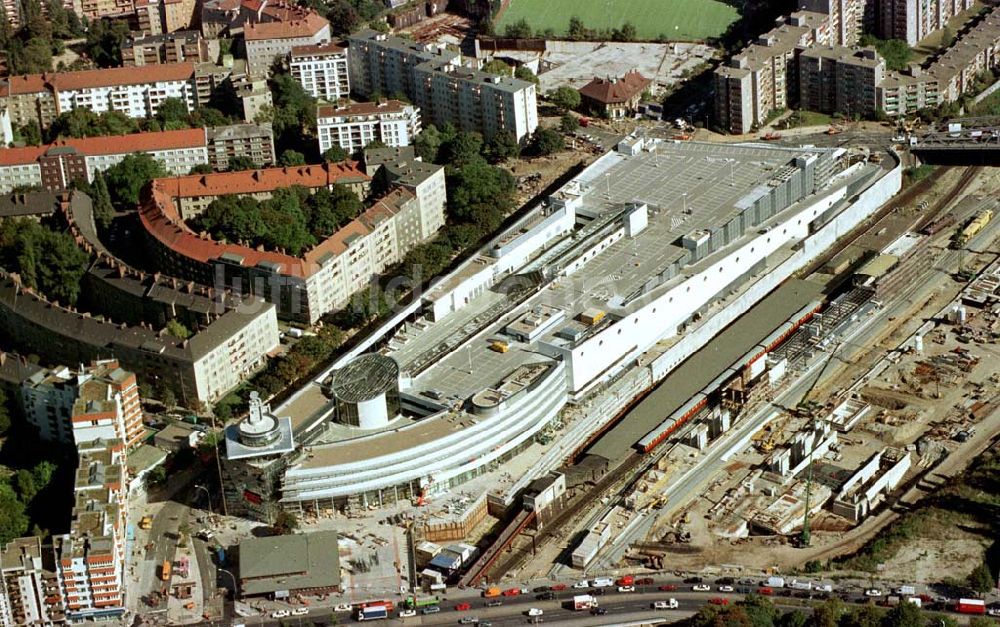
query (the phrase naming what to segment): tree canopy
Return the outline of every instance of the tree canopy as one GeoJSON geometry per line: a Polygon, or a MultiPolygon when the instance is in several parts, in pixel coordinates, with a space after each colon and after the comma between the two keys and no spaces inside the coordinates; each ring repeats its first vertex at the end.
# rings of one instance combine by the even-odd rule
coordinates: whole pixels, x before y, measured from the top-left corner
{"type": "Polygon", "coordinates": [[[867,33],[861,36],[859,44],[863,46],[870,46],[875,47],[879,54],[885,59],[887,70],[899,71],[906,68],[912,57],[913,52],[905,40],[894,39],[884,40],[867,33]]]}
{"type": "Polygon", "coordinates": [[[361,201],[345,186],[335,185],[332,190],[318,189],[312,196],[306,188],[296,187],[277,190],[269,199],[260,201],[248,196],[227,195],[214,200],[205,211],[192,220],[192,229],[209,232],[212,237],[253,246],[263,246],[271,250],[283,250],[292,255],[299,255],[319,241],[331,235],[364,210],[361,201]]]}
{"type": "Polygon", "coordinates": [[[75,242],[68,233],[51,229],[31,219],[13,219],[0,222],[0,267],[19,274],[24,284],[38,290],[48,298],[63,304],[75,304],[80,294],[80,283],[88,265],[89,257],[75,242]]]}
{"type": "Polygon", "coordinates": [[[121,161],[102,173],[115,206],[121,210],[132,210],[139,202],[142,188],[155,178],[166,177],[168,173],[162,164],[147,153],[136,153],[127,156],[121,161]]]}
{"type": "Polygon", "coordinates": [[[563,150],[566,146],[562,135],[557,131],[539,126],[532,135],[530,145],[530,149],[533,155],[544,156],[563,150]]]}
{"type": "Polygon", "coordinates": [[[579,107],[581,103],[581,97],[579,92],[571,87],[567,86],[561,86],[551,91],[547,95],[548,100],[558,108],[565,111],[575,109],[579,107]]]}

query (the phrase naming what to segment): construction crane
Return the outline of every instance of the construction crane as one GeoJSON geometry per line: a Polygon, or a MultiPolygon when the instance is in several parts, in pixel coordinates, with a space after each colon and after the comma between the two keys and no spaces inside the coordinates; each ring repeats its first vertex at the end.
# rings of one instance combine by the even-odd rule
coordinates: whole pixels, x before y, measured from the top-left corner
{"type": "Polygon", "coordinates": [[[807,473],[807,477],[803,526],[800,539],[800,543],[802,547],[809,547],[811,542],[810,523],[809,514],[810,516],[810,503],[812,479],[813,467],[813,459],[812,450],[809,451],[809,461],[807,473]]]}

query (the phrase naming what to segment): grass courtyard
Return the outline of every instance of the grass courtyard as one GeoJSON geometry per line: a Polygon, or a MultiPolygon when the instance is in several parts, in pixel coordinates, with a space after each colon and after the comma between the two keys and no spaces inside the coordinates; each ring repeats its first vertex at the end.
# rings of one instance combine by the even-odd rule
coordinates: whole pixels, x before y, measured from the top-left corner
{"type": "Polygon", "coordinates": [[[739,16],[736,8],[716,0],[511,0],[509,7],[502,15],[496,29],[498,34],[502,34],[506,25],[525,19],[536,32],[551,28],[558,35],[565,35],[572,15],[580,18],[586,28],[595,30],[619,28],[626,22],[630,22],[636,27],[638,39],[700,40],[721,35],[739,16]]]}

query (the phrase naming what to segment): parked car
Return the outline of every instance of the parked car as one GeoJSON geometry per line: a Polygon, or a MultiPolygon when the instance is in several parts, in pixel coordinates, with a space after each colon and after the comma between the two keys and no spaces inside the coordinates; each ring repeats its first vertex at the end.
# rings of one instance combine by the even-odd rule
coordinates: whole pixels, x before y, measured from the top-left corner
{"type": "Polygon", "coordinates": [[[592,607],[589,612],[593,615],[606,615],[609,611],[603,607],[592,607]]]}
{"type": "Polygon", "coordinates": [[[870,597],[881,597],[882,595],[881,590],[872,588],[873,589],[865,589],[865,596],[870,597]]]}
{"type": "Polygon", "coordinates": [[[734,592],[734,587],[730,585],[723,585],[718,587],[718,592],[730,593],[734,592]]]}
{"type": "Polygon", "coordinates": [[[337,604],[332,611],[337,612],[351,612],[352,608],[350,604],[337,604]]]}
{"type": "Polygon", "coordinates": [[[618,586],[618,592],[623,593],[628,593],[635,592],[635,586],[633,585],[627,585],[623,586],[618,586]]]}
{"type": "Polygon", "coordinates": [[[403,609],[399,611],[398,617],[401,618],[415,617],[417,614],[416,610],[412,609],[403,609]]]}
{"type": "Polygon", "coordinates": [[[720,597],[716,597],[709,600],[709,604],[710,603],[714,605],[725,606],[729,604],[728,599],[720,597]]]}
{"type": "Polygon", "coordinates": [[[637,579],[635,583],[639,585],[651,585],[655,582],[652,578],[648,577],[644,577],[644,578],[637,579]]]}
{"type": "Polygon", "coordinates": [[[697,584],[692,586],[692,590],[696,592],[706,592],[711,590],[711,586],[704,584],[697,584]]]}
{"type": "Polygon", "coordinates": [[[456,605],[455,608],[456,611],[467,611],[471,609],[471,604],[467,602],[463,602],[456,605]]]}
{"type": "Polygon", "coordinates": [[[553,591],[561,591],[566,590],[567,586],[566,584],[556,584],[552,586],[549,588],[553,591]]]}
{"type": "Polygon", "coordinates": [[[503,605],[503,601],[496,599],[494,600],[489,601],[484,605],[487,607],[499,607],[503,605]]]}
{"type": "Polygon", "coordinates": [[[308,615],[309,610],[306,606],[301,608],[292,609],[291,614],[293,616],[301,616],[308,615]]]}
{"type": "Polygon", "coordinates": [[[536,599],[541,600],[553,600],[556,598],[556,594],[551,591],[547,591],[536,595],[536,599]]]}
{"type": "Polygon", "coordinates": [[[520,588],[512,588],[503,591],[502,594],[503,596],[510,597],[517,596],[521,594],[520,588]]]}
{"type": "Polygon", "coordinates": [[[672,584],[667,584],[663,585],[659,585],[658,590],[663,591],[675,591],[677,590],[677,586],[672,584]]]}
{"type": "Polygon", "coordinates": [[[535,617],[543,615],[543,610],[538,608],[529,608],[528,612],[527,610],[527,615],[531,617],[535,617]]]}
{"type": "Polygon", "coordinates": [[[276,610],[271,613],[271,618],[278,619],[287,617],[291,615],[291,612],[287,610],[276,610]]]}

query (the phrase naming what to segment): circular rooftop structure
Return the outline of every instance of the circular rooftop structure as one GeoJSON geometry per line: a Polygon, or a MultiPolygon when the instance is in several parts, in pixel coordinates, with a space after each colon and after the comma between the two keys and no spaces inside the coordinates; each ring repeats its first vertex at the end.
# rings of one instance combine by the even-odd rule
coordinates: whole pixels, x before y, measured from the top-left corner
{"type": "Polygon", "coordinates": [[[258,392],[250,392],[249,405],[249,415],[238,424],[238,439],[243,446],[258,448],[268,446],[281,438],[281,432],[279,422],[276,417],[269,413],[266,406],[261,402],[258,392]]]}
{"type": "Polygon", "coordinates": [[[329,385],[330,394],[336,401],[335,419],[342,424],[368,429],[374,429],[384,427],[399,414],[400,407],[399,396],[399,367],[396,361],[389,357],[375,353],[368,353],[357,357],[335,372],[329,385]]]}

